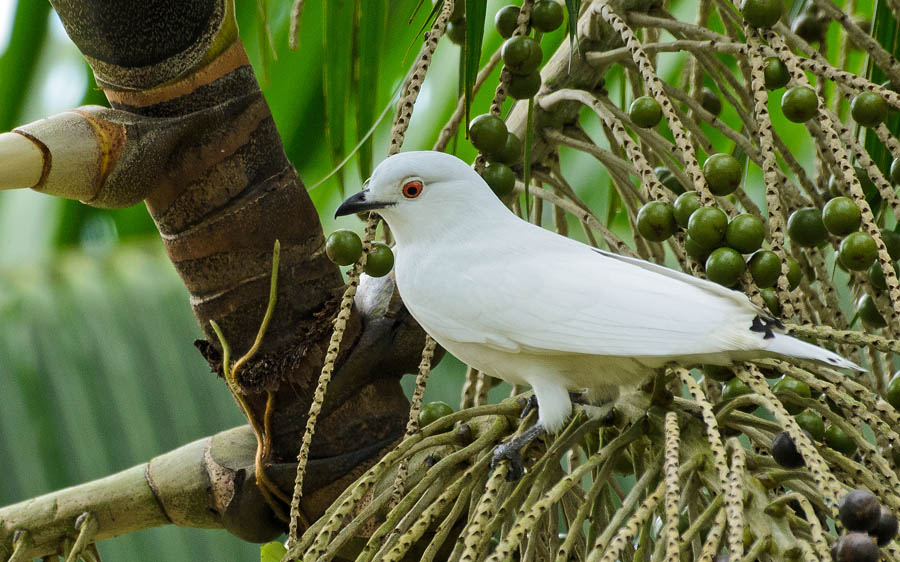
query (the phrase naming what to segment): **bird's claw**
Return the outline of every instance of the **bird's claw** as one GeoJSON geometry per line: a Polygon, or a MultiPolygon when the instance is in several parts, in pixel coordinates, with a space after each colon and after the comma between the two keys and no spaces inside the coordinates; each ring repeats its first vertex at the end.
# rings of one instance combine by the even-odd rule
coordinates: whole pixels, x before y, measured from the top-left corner
{"type": "Polygon", "coordinates": [[[534,393],[528,397],[520,400],[520,403],[524,402],[520,413],[520,419],[523,419],[529,415],[533,409],[535,412],[538,408],[538,403],[536,395],[534,393]]]}
{"type": "Polygon", "coordinates": [[[505,478],[506,481],[511,482],[518,480],[524,475],[525,469],[520,447],[515,442],[507,442],[496,446],[493,451],[491,463],[491,468],[495,469],[500,462],[504,461],[508,462],[509,468],[505,478]]]}

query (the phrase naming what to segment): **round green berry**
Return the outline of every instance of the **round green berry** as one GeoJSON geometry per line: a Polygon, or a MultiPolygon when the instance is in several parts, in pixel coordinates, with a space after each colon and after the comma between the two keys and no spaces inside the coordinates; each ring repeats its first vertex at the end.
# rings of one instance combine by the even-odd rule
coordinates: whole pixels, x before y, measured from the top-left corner
{"type": "Polygon", "coordinates": [[[685,241],[684,245],[686,253],[697,262],[704,263],[712,250],[698,244],[691,237],[689,233],[685,237],[685,241]]]}
{"type": "Polygon", "coordinates": [[[770,90],[778,89],[788,84],[790,80],[790,74],[785,64],[778,57],[769,57],[765,59],[763,70],[765,87],[770,90]]]}
{"type": "Polygon", "coordinates": [[[538,0],[533,7],[531,17],[531,25],[540,32],[551,32],[555,30],[563,23],[564,17],[564,11],[562,6],[558,3],[552,0],[538,0]]]}
{"type": "Polygon", "coordinates": [[[781,261],[775,253],[769,250],[759,250],[752,255],[748,263],[748,266],[752,277],[757,286],[762,289],[772,287],[776,284],[778,278],[781,272],[781,261]]]}
{"type": "Polygon", "coordinates": [[[789,268],[787,275],[787,279],[789,287],[789,290],[793,291],[799,285],[802,275],[802,273],[799,262],[791,256],[786,256],[786,260],[789,268]]]}
{"type": "Polygon", "coordinates": [[[703,88],[701,92],[701,100],[700,100],[702,108],[717,117],[722,111],[722,103],[718,96],[709,88],[703,88]]]}
{"type": "Polygon", "coordinates": [[[796,123],[802,123],[807,121],[817,114],[818,106],[818,101],[817,96],[814,90],[806,86],[796,86],[787,90],[781,98],[781,106],[782,112],[787,119],[796,123]]]}
{"type": "Polygon", "coordinates": [[[633,123],[639,127],[648,128],[656,127],[662,119],[662,110],[660,105],[652,96],[640,96],[633,101],[629,108],[629,116],[633,123]]]}
{"type": "MultiPolygon", "coordinates": [[[[419,413],[418,419],[419,427],[423,428],[443,417],[452,414],[454,411],[452,407],[446,403],[441,401],[435,401],[423,405],[419,413]]],[[[449,427],[444,431],[449,431],[453,427],[449,427]]]]}
{"type": "Polygon", "coordinates": [[[390,247],[380,242],[375,242],[372,246],[367,258],[364,268],[364,272],[371,277],[382,277],[388,274],[394,266],[394,256],[390,247]]]}
{"type": "Polygon", "coordinates": [[[520,161],[522,156],[522,143],[518,136],[512,133],[509,133],[503,149],[499,152],[490,155],[491,160],[512,166],[520,161]]]}
{"type": "Polygon", "coordinates": [[[891,404],[895,409],[900,410],[900,372],[896,372],[889,382],[885,391],[885,398],[889,404],[891,404]]]}
{"type": "Polygon", "coordinates": [[[463,46],[465,44],[466,30],[466,22],[464,17],[463,19],[457,22],[451,22],[448,24],[446,33],[451,42],[457,45],[463,46]]]}
{"type": "Polygon", "coordinates": [[[876,127],[887,117],[888,106],[882,97],[878,94],[869,91],[865,91],[855,96],[850,105],[851,111],[851,115],[856,122],[865,127],[876,127]]]}
{"type": "Polygon", "coordinates": [[[781,314],[781,309],[780,302],[774,289],[770,288],[765,288],[760,290],[760,293],[767,308],[773,315],[778,316],[781,314]]]}
{"type": "Polygon", "coordinates": [[[878,310],[874,300],[869,294],[865,294],[857,301],[857,314],[864,324],[872,328],[883,328],[888,324],[878,310]]]}
{"type": "Polygon", "coordinates": [[[752,214],[745,213],[737,216],[731,220],[726,228],[725,239],[728,246],[743,254],[747,254],[752,253],[759,249],[765,236],[765,224],[760,218],[752,214]]]}
{"type": "Polygon", "coordinates": [[[847,456],[851,456],[857,451],[857,445],[854,440],[835,424],[830,424],[825,431],[824,442],[833,449],[847,456]]]}
{"type": "Polygon", "coordinates": [[[527,75],[520,75],[514,74],[510,76],[507,86],[507,92],[510,97],[514,99],[529,99],[535,96],[541,88],[541,77],[539,71],[535,71],[527,75]]]}
{"type": "Polygon", "coordinates": [[[751,394],[752,390],[741,380],[735,377],[730,380],[723,385],[721,396],[722,401],[728,401],[743,395],[751,394]]]}
{"type": "Polygon", "coordinates": [[[839,248],[839,258],[841,262],[848,270],[859,271],[867,269],[873,264],[877,257],[877,247],[874,238],[867,233],[861,232],[853,232],[843,239],[839,248]]]}
{"type": "Polygon", "coordinates": [[[540,45],[536,40],[526,36],[515,36],[506,40],[503,44],[501,50],[501,56],[505,65],[512,73],[522,75],[527,75],[531,74],[538,69],[542,61],[543,55],[540,45]]]}
{"type": "Polygon", "coordinates": [[[643,205],[640,209],[637,216],[637,225],[640,235],[644,238],[651,241],[658,242],[668,239],[676,230],[676,225],[673,206],[667,202],[661,201],[652,201],[643,205]]]}
{"type": "Polygon", "coordinates": [[[709,156],[703,166],[703,173],[709,188],[712,193],[718,196],[723,196],[728,195],[734,192],[740,184],[742,176],[742,168],[739,162],[732,156],[728,154],[720,153],[709,156]]]}
{"type": "Polygon", "coordinates": [[[485,154],[492,154],[501,151],[505,146],[508,134],[506,126],[503,120],[498,116],[491,114],[483,114],[473,118],[469,126],[469,138],[475,148],[485,154]]]}
{"type": "Polygon", "coordinates": [[[675,200],[673,205],[674,209],[674,214],[677,224],[683,228],[687,228],[689,219],[693,212],[701,207],[698,193],[695,191],[688,191],[679,195],[675,200]]]}
{"type": "Polygon", "coordinates": [[[515,5],[509,5],[503,7],[496,13],[494,21],[495,26],[499,34],[506,40],[511,37],[517,25],[517,20],[521,9],[515,5]]]}
{"type": "Polygon", "coordinates": [[[727,287],[731,287],[735,285],[745,270],[745,263],[740,253],[731,248],[723,247],[712,251],[706,261],[705,268],[708,279],[727,287]]]}
{"type": "MultiPolygon", "coordinates": [[[[804,382],[785,376],[780,379],[773,385],[772,390],[776,395],[788,393],[794,394],[802,398],[811,398],[811,391],[809,386],[804,382]]],[[[784,405],[788,412],[793,415],[800,413],[805,407],[793,404],[788,399],[784,405]]]]}
{"type": "Polygon", "coordinates": [[[825,22],[815,14],[811,13],[804,13],[795,18],[791,27],[792,31],[807,42],[819,42],[823,41],[827,30],[827,19],[825,22]]]}
{"type": "Polygon", "coordinates": [[[681,194],[685,192],[684,187],[670,169],[663,167],[657,167],[653,169],[654,173],[662,184],[671,191],[677,194],[681,194]]]}
{"type": "Polygon", "coordinates": [[[822,416],[813,410],[807,409],[795,415],[795,419],[799,426],[811,436],[815,441],[823,441],[825,432],[825,425],[822,416]]]}
{"type": "Polygon", "coordinates": [[[789,217],[787,227],[788,234],[793,242],[801,246],[808,247],[813,247],[827,240],[828,234],[823,222],[821,212],[819,209],[812,207],[797,209],[789,217]]]}
{"type": "Polygon", "coordinates": [[[893,183],[900,185],[900,158],[895,158],[892,162],[890,169],[890,176],[893,183]]]}
{"type": "Polygon", "coordinates": [[[900,234],[891,230],[885,229],[881,229],[880,232],[882,239],[886,247],[886,249],[892,260],[896,260],[900,259],[900,234]]]}
{"type": "Polygon", "coordinates": [[[843,236],[855,231],[858,229],[861,223],[861,213],[855,202],[850,198],[841,196],[833,198],[824,205],[822,215],[822,220],[825,227],[830,233],[839,236],[843,236]]]}
{"type": "Polygon", "coordinates": [[[457,23],[464,20],[465,14],[465,2],[461,0],[454,2],[453,12],[452,10],[449,20],[452,23],[457,23]]]}
{"type": "Polygon", "coordinates": [[[515,176],[509,166],[499,162],[494,162],[489,164],[482,170],[481,175],[484,180],[495,194],[501,199],[512,192],[515,186],[515,176]]]}
{"type": "Polygon", "coordinates": [[[359,236],[351,230],[341,229],[331,233],[327,239],[325,247],[327,257],[335,264],[343,266],[350,265],[356,262],[362,254],[362,242],[359,236]]]}
{"type": "Polygon", "coordinates": [[[774,25],[781,17],[783,10],[783,0],[743,0],[741,7],[741,12],[746,23],[755,28],[768,28],[774,25]]]}
{"type": "Polygon", "coordinates": [[[723,239],[728,220],[726,214],[720,209],[716,207],[702,207],[693,213],[690,217],[688,223],[688,233],[694,241],[702,247],[711,249],[716,247],[723,239]]]}
{"type": "MultiPolygon", "coordinates": [[[[887,290],[887,284],[880,262],[876,260],[869,269],[868,273],[870,281],[875,288],[881,290],[887,290]]],[[[900,278],[900,267],[898,267],[898,262],[892,262],[894,272],[896,277],[900,278]]]]}

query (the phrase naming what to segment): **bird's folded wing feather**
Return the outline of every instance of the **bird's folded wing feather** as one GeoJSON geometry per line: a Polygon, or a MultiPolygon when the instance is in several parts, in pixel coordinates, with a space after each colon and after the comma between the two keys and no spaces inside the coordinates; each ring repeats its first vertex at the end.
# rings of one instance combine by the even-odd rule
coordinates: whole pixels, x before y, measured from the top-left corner
{"type": "Polygon", "coordinates": [[[454,283],[441,283],[441,298],[415,308],[414,316],[433,334],[459,342],[479,343],[507,351],[553,354],[566,353],[619,356],[681,356],[760,348],[762,335],[749,330],[757,309],[743,295],[702,280],[649,263],[602,252],[542,230],[534,244],[528,244],[530,233],[495,254],[486,250],[477,263],[466,264],[463,272],[453,272],[454,283]]]}

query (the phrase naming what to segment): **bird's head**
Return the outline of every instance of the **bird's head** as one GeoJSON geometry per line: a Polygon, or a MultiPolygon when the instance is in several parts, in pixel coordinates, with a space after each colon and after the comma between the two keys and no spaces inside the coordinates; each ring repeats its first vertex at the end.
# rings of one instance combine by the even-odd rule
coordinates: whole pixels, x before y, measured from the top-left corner
{"type": "Polygon", "coordinates": [[[463,217],[471,220],[473,215],[508,212],[477,172],[459,158],[445,153],[433,151],[402,152],[387,158],[376,168],[361,192],[352,195],[342,203],[334,215],[341,216],[364,211],[377,211],[386,221],[401,243],[407,234],[419,237],[426,232],[440,231],[463,217]]]}

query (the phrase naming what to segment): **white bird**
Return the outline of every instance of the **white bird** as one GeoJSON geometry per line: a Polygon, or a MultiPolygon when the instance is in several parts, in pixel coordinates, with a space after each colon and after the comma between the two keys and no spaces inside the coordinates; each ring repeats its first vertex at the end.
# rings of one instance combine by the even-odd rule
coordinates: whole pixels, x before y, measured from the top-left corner
{"type": "Polygon", "coordinates": [[[336,217],[366,210],[377,211],[388,224],[396,241],[395,283],[408,310],[428,334],[459,359],[484,373],[514,383],[531,385],[538,404],[538,423],[508,448],[494,453],[515,462],[518,449],[543,431],[558,432],[573,410],[569,391],[588,391],[592,397],[615,398],[620,387],[640,384],[667,362],[725,364],[737,361],[779,356],[810,359],[838,367],[861,370],[857,365],[829,351],[783,334],[780,322],[739,292],[659,265],[602,251],[536,226],[515,216],[465,162],[449,154],[426,151],[401,153],[387,158],[378,166],[364,188],[339,206],[336,217]]]}

